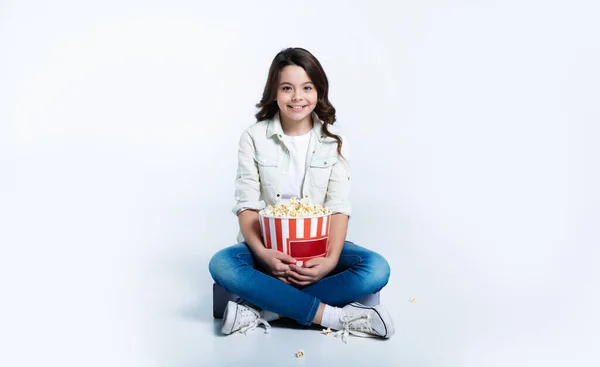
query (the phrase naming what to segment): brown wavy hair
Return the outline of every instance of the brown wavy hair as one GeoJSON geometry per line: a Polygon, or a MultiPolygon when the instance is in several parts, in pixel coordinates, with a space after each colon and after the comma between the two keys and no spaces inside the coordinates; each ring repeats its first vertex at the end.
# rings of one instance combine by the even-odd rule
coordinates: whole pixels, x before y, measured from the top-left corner
{"type": "Polygon", "coordinates": [[[299,66],[303,68],[315,86],[318,98],[314,111],[324,123],[322,128],[323,134],[336,140],[338,154],[343,157],[341,153],[342,141],[341,137],[329,131],[327,126],[335,124],[336,119],[335,115],[336,111],[328,98],[329,85],[327,76],[319,61],[308,50],[301,48],[287,48],[278,53],[273,60],[269,70],[267,80],[263,91],[262,98],[256,107],[260,109],[255,115],[257,122],[272,118],[279,110],[276,100],[280,71],[285,67],[291,65],[299,66]]]}

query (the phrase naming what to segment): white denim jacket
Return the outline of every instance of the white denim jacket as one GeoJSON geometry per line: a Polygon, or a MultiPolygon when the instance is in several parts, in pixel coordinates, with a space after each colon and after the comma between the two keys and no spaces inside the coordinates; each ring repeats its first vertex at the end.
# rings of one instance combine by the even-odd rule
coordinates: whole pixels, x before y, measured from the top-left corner
{"type": "MultiPolygon", "coordinates": [[[[235,185],[235,196],[236,204],[232,210],[236,215],[246,209],[262,210],[268,205],[276,204],[280,200],[282,183],[285,179],[290,160],[290,156],[283,139],[283,132],[278,112],[273,118],[255,123],[244,131],[239,141],[238,160],[238,167],[235,185]]],[[[313,112],[312,116],[314,121],[306,164],[306,173],[302,188],[302,196],[309,198],[311,202],[329,208],[333,214],[340,213],[350,216],[351,212],[351,206],[348,197],[350,189],[350,178],[348,162],[348,152],[347,141],[343,140],[342,150],[343,158],[337,154],[337,140],[326,136],[322,132],[323,121],[313,112]]],[[[331,132],[339,135],[334,126],[328,126],[331,132]]],[[[243,236],[239,233],[237,242],[243,242],[243,236]]]]}

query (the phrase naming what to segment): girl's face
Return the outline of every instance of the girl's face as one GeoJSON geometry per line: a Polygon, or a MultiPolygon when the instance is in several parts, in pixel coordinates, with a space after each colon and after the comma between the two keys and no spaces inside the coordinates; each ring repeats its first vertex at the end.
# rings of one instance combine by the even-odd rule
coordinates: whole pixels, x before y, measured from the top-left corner
{"type": "Polygon", "coordinates": [[[302,67],[295,65],[290,65],[285,67],[280,71],[278,88],[277,93],[277,102],[280,112],[280,119],[283,124],[306,124],[307,126],[312,123],[311,118],[311,114],[315,107],[318,99],[317,92],[314,85],[305,71],[302,67]]]}

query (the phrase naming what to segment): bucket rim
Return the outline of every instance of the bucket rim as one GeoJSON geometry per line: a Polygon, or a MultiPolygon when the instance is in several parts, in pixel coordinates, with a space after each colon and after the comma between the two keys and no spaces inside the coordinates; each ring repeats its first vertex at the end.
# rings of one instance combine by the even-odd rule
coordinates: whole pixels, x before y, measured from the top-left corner
{"type": "Polygon", "coordinates": [[[333,214],[331,213],[324,214],[309,216],[296,217],[288,216],[270,216],[262,214],[259,211],[259,215],[261,218],[276,219],[305,219],[320,218],[329,217],[333,214]]]}

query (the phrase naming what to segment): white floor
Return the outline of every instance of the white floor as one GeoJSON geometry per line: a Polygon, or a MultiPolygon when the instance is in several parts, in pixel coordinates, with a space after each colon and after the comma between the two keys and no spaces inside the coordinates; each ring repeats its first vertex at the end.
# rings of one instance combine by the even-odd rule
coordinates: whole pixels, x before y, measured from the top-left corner
{"type": "Polygon", "coordinates": [[[432,355],[419,349],[419,339],[426,336],[417,326],[427,305],[418,299],[413,303],[408,302],[409,296],[393,295],[392,291],[384,291],[382,296],[394,318],[398,330],[394,337],[386,341],[368,338],[349,337],[347,345],[338,338],[322,335],[320,327],[302,328],[287,320],[272,323],[271,334],[265,334],[262,328],[254,330],[246,335],[238,334],[224,336],[220,334],[221,320],[212,318],[211,281],[201,274],[206,269],[198,269],[198,285],[204,279],[206,286],[196,292],[185,296],[177,291],[177,284],[164,285],[161,294],[166,289],[172,289],[169,293],[175,297],[182,297],[188,299],[173,302],[171,309],[167,308],[154,315],[154,321],[159,320],[149,341],[154,344],[150,349],[157,352],[157,356],[163,365],[180,366],[222,366],[244,364],[248,365],[283,366],[303,365],[310,366],[333,365],[375,365],[385,366],[418,365],[423,366],[432,365],[432,355]],[[295,358],[295,353],[300,349],[305,352],[305,357],[301,359],[295,358]]]}
{"type": "Polygon", "coordinates": [[[393,268],[391,282],[382,292],[382,304],[387,306],[395,322],[396,334],[387,341],[350,337],[346,345],[339,339],[321,334],[318,328],[308,329],[274,324],[271,334],[256,330],[246,335],[220,336],[220,321],[212,318],[211,280],[206,266],[209,258],[206,249],[181,252],[182,247],[173,246],[177,256],[163,256],[147,262],[145,267],[127,273],[120,260],[136,264],[128,257],[119,258],[100,252],[93,256],[81,256],[77,265],[68,256],[61,260],[57,252],[54,258],[23,256],[25,267],[10,264],[2,269],[9,277],[3,277],[2,327],[0,337],[3,346],[0,361],[2,366],[148,366],[152,367],[223,366],[438,366],[442,367],[465,366],[598,366],[598,321],[592,284],[574,283],[568,274],[555,278],[548,278],[549,288],[525,293],[507,293],[501,285],[491,289],[477,273],[453,274],[446,272],[434,274],[425,268],[393,255],[388,257],[393,268]],[[305,358],[297,359],[294,355],[299,348],[305,351],[305,358]],[[470,278],[470,282],[458,282],[463,277],[470,278]]]}
{"type": "MultiPolygon", "coordinates": [[[[388,340],[349,337],[347,345],[335,337],[322,335],[319,327],[305,329],[286,322],[282,325],[274,323],[270,335],[258,329],[246,335],[237,334],[223,337],[220,333],[220,320],[212,319],[211,281],[205,266],[208,257],[200,256],[164,262],[162,270],[155,268],[151,273],[155,276],[146,279],[146,284],[153,284],[145,294],[147,307],[141,319],[144,332],[142,355],[146,355],[149,364],[159,366],[226,366],[230,365],[291,366],[299,365],[314,366],[340,365],[373,366],[539,366],[587,365],[595,359],[593,348],[597,344],[585,323],[594,321],[582,315],[592,311],[583,294],[579,304],[561,294],[544,296],[539,291],[518,298],[513,294],[503,296],[500,289],[485,288],[481,279],[471,273],[473,289],[458,289],[457,274],[444,277],[428,274],[426,269],[391,256],[392,276],[390,283],[382,292],[382,304],[388,308],[395,322],[396,334],[388,340]],[[305,358],[299,359],[294,355],[299,348],[305,352],[305,358]],[[408,302],[414,296],[415,302],[408,302]]],[[[556,284],[566,285],[566,280],[558,280],[556,284]]]]}

